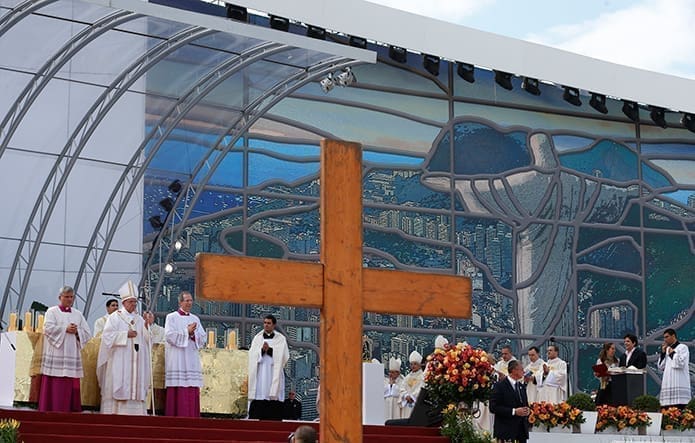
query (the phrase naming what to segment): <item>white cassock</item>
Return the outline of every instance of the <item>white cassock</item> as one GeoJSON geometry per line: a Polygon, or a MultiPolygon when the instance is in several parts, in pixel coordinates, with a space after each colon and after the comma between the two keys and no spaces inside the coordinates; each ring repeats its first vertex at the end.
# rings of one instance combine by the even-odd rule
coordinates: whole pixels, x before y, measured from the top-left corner
{"type": "Polygon", "coordinates": [[[509,361],[513,361],[517,359],[514,357],[510,357],[512,358],[508,361],[501,359],[498,361],[496,363],[493,367],[496,372],[504,374],[506,376],[508,376],[508,367],[509,361]]]}
{"type": "Polygon", "coordinates": [[[385,420],[402,418],[402,409],[400,403],[400,393],[401,387],[404,381],[404,377],[399,374],[394,383],[391,383],[389,377],[385,377],[384,380],[385,420]]]}
{"type": "Polygon", "coordinates": [[[405,378],[401,386],[400,395],[400,404],[402,408],[402,418],[409,418],[412,412],[413,408],[421,389],[424,385],[424,374],[421,369],[417,371],[409,373],[405,378]],[[409,396],[414,400],[411,404],[406,401],[406,396],[409,396]]]}
{"type": "Polygon", "coordinates": [[[289,359],[289,351],[286,339],[283,335],[274,330],[272,338],[264,338],[264,333],[262,330],[253,338],[249,352],[248,375],[248,400],[268,400],[272,398],[280,401],[284,401],[285,386],[284,367],[289,359]],[[268,346],[273,349],[272,353],[272,357],[267,354],[262,354],[262,347],[264,343],[268,343],[268,346]]]}
{"type": "Polygon", "coordinates": [[[544,360],[539,358],[534,362],[530,362],[524,369],[525,376],[529,374],[534,378],[527,383],[527,393],[528,403],[530,404],[538,401],[538,394],[539,390],[542,385],[543,368],[544,360]]]}
{"type": "Polygon", "coordinates": [[[93,335],[95,337],[99,336],[102,333],[109,315],[107,314],[97,319],[94,324],[93,335]]]}
{"type": "Polygon", "coordinates": [[[659,398],[662,405],[670,405],[687,404],[691,398],[691,388],[689,368],[689,350],[686,344],[680,343],[674,348],[675,352],[673,356],[665,355],[659,357],[658,366],[663,372],[662,384],[659,398]]]}
{"type": "Polygon", "coordinates": [[[129,313],[124,309],[116,311],[110,315],[104,327],[97,363],[97,376],[101,390],[101,413],[112,414],[145,415],[147,391],[150,386],[151,374],[151,340],[149,331],[145,328],[143,318],[135,312],[129,313]],[[138,334],[133,338],[128,338],[128,333],[131,329],[138,334]]]}
{"type": "Polygon", "coordinates": [[[549,371],[538,391],[537,401],[544,401],[556,404],[564,402],[567,398],[567,366],[566,362],[559,358],[555,358],[547,361],[546,364],[549,369],[549,371]]]}
{"type": "Polygon", "coordinates": [[[92,338],[89,326],[80,311],[71,307],[71,312],[62,312],[58,306],[53,306],[48,309],[45,316],[43,339],[43,353],[41,367],[41,374],[54,377],[83,378],[83,367],[81,357],[81,348],[92,338]],[[70,334],[65,331],[70,323],[77,324],[77,334],[70,334]]]}
{"type": "Polygon", "coordinates": [[[165,336],[166,340],[165,355],[165,387],[203,387],[202,367],[198,350],[204,348],[206,344],[206,333],[198,317],[194,314],[182,315],[178,310],[167,315],[165,323],[165,336]],[[188,329],[189,323],[197,323],[193,338],[189,338],[188,329]]]}

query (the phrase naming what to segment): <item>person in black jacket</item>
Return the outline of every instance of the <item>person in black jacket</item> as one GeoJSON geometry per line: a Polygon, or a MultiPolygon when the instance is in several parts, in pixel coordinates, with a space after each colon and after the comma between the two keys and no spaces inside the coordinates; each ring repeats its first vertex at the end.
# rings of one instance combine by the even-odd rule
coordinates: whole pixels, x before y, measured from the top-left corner
{"type": "Polygon", "coordinates": [[[508,369],[509,376],[495,384],[490,400],[490,411],[495,414],[493,435],[499,442],[510,441],[518,443],[525,443],[529,437],[529,426],[528,417],[530,413],[525,385],[523,383],[523,367],[519,361],[514,360],[509,362],[508,369]]]}
{"type": "Polygon", "coordinates": [[[620,357],[619,364],[620,367],[626,367],[633,366],[639,369],[644,369],[647,365],[647,356],[645,352],[637,347],[638,343],[637,337],[633,334],[626,334],[624,337],[624,342],[626,353],[620,357]]]}

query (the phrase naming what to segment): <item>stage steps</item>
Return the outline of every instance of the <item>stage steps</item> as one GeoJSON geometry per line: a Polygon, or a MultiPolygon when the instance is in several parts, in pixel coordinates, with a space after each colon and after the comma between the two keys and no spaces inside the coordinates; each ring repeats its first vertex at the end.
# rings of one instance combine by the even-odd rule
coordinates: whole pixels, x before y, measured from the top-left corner
{"type": "MultiPolygon", "coordinates": [[[[15,418],[21,422],[20,432],[22,440],[26,443],[58,443],[69,442],[73,443],[97,441],[108,443],[145,441],[155,443],[173,442],[177,443],[260,442],[286,442],[289,433],[295,430],[299,424],[308,424],[318,429],[318,423],[283,422],[202,418],[198,419],[167,417],[122,416],[87,413],[76,414],[54,413],[43,413],[31,410],[0,409],[0,418],[15,418]]],[[[448,439],[440,436],[438,428],[365,426],[363,442],[368,443],[448,443],[448,439]]]]}

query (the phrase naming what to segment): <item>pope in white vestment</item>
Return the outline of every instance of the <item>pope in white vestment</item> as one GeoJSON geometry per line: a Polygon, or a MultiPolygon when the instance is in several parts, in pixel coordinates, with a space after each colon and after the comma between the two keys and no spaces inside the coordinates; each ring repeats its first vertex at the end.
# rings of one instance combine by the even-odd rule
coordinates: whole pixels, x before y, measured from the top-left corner
{"type": "Polygon", "coordinates": [[[664,342],[658,362],[659,369],[663,371],[663,375],[659,399],[662,406],[682,406],[688,404],[691,398],[691,390],[689,366],[690,359],[688,346],[678,341],[675,330],[671,329],[667,329],[664,333],[664,342]]]}
{"type": "Polygon", "coordinates": [[[402,360],[391,357],[389,361],[389,375],[384,380],[385,420],[396,419],[402,418],[402,410],[399,399],[400,399],[400,391],[405,378],[400,374],[402,360]]]}
{"type": "Polygon", "coordinates": [[[249,352],[248,373],[248,396],[249,402],[253,400],[273,400],[284,401],[285,385],[284,368],[289,358],[289,351],[285,337],[274,329],[278,320],[272,315],[267,315],[264,319],[264,329],[253,338],[249,352]]]}
{"type": "Polygon", "coordinates": [[[409,356],[409,360],[411,372],[406,376],[402,384],[400,395],[400,402],[402,409],[402,418],[409,418],[411,414],[420,391],[424,385],[424,374],[422,368],[422,362],[423,358],[421,354],[414,350],[409,356]]]}
{"type": "Polygon", "coordinates": [[[567,398],[567,363],[558,357],[558,351],[556,345],[549,345],[547,353],[548,359],[543,366],[542,386],[540,387],[538,392],[537,401],[544,401],[556,404],[564,402],[567,398]]]}
{"type": "Polygon", "coordinates": [[[97,363],[97,376],[101,390],[101,413],[111,414],[146,415],[146,401],[151,379],[151,336],[142,317],[136,312],[137,300],[137,290],[130,280],[119,290],[123,307],[110,315],[104,327],[97,363]]]}

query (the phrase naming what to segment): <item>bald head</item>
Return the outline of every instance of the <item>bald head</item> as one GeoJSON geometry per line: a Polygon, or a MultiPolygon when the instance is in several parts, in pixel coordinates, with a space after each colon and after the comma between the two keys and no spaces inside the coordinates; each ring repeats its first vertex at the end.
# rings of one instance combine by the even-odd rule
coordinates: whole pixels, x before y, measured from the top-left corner
{"type": "Polygon", "coordinates": [[[317,437],[315,429],[313,427],[305,425],[301,425],[303,426],[298,427],[294,434],[294,438],[293,443],[317,443],[317,437]]]}

